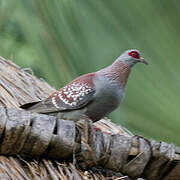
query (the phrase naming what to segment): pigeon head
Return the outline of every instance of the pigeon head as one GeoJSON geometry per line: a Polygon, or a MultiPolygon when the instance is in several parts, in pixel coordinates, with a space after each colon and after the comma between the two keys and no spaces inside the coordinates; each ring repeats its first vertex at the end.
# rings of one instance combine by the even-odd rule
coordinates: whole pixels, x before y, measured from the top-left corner
{"type": "Polygon", "coordinates": [[[140,51],[136,50],[132,49],[134,50],[128,50],[123,53],[118,59],[118,60],[123,62],[131,66],[131,67],[135,64],[139,62],[141,62],[145,64],[149,64],[148,63],[142,56],[141,58],[141,54],[140,51]]]}

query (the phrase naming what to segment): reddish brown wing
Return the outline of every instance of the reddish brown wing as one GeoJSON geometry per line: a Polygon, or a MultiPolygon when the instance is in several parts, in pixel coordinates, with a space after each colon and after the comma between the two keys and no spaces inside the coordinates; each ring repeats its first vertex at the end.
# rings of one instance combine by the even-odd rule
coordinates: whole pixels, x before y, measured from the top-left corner
{"type": "Polygon", "coordinates": [[[93,96],[95,92],[94,86],[93,85],[93,81],[94,73],[90,73],[92,74],[88,74],[81,76],[70,83],[63,88],[62,88],[58,91],[55,92],[46,99],[42,101],[33,103],[32,106],[27,104],[21,106],[21,108],[33,111],[33,112],[44,113],[49,113],[53,112],[69,110],[78,109],[83,107],[92,101],[93,101],[93,96]],[[22,108],[25,107],[27,108],[22,108]]]}

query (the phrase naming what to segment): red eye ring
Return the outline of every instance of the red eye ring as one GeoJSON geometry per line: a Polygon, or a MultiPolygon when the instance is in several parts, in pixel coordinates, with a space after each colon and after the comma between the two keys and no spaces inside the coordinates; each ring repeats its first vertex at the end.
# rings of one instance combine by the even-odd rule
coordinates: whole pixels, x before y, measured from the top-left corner
{"type": "Polygon", "coordinates": [[[128,55],[134,58],[139,59],[140,59],[140,55],[139,52],[135,51],[132,51],[128,53],[128,55]]]}

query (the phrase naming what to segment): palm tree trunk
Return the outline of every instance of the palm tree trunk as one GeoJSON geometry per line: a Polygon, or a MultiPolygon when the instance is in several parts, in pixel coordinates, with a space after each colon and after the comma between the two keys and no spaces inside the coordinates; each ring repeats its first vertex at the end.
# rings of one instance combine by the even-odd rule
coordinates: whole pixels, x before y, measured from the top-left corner
{"type": "Polygon", "coordinates": [[[109,121],[105,119],[93,124],[90,120],[81,120],[81,122],[75,123],[69,120],[57,119],[56,117],[33,113],[19,109],[19,106],[25,103],[39,100],[47,97],[49,93],[55,91],[47,83],[36,78],[33,74],[29,74],[24,68],[24,70],[7,60],[0,58],[0,70],[1,74],[0,79],[0,140],[1,144],[0,149],[0,177],[8,179],[15,177],[18,179],[44,179],[44,177],[49,177],[53,179],[68,179],[72,176],[76,179],[85,179],[85,176],[91,176],[97,179],[102,179],[108,176],[127,179],[140,177],[152,180],[165,179],[163,180],[180,179],[180,148],[172,144],[168,144],[164,142],[159,143],[153,140],[148,140],[140,136],[135,136],[109,121]],[[67,162],[62,165],[63,161],[67,162]]]}

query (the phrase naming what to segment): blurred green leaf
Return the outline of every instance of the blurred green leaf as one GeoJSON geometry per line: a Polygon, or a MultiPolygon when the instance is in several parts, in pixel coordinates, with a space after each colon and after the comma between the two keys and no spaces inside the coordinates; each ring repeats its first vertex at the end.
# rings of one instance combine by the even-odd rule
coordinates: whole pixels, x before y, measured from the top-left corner
{"type": "Polygon", "coordinates": [[[57,88],[61,87],[74,78],[84,73],[95,71],[112,63],[124,50],[134,48],[141,50],[144,57],[148,59],[151,64],[147,67],[142,65],[138,65],[134,68],[129,80],[125,99],[121,107],[109,116],[117,123],[122,124],[137,134],[141,134],[150,137],[180,144],[178,137],[180,129],[180,113],[179,109],[180,73],[179,69],[180,65],[179,56],[180,39],[179,35],[180,29],[180,10],[179,12],[180,1],[175,0],[169,1],[152,1],[110,0],[112,1],[96,0],[37,0],[22,0],[14,2],[9,0],[1,0],[0,5],[0,55],[12,59],[17,63],[23,67],[31,67],[39,77],[46,79],[49,83],[57,88]]]}

